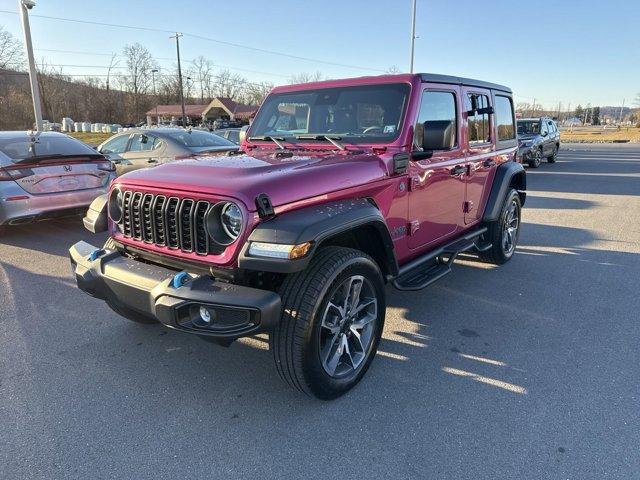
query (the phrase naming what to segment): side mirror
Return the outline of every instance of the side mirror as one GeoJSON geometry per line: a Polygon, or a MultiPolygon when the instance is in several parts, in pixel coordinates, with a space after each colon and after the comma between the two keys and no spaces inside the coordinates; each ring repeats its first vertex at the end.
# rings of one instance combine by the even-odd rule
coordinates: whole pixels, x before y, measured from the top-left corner
{"type": "Polygon", "coordinates": [[[541,134],[541,136],[545,137],[549,134],[548,133],[547,131],[543,131],[541,134]]]}
{"type": "Polygon", "coordinates": [[[148,143],[148,137],[145,135],[141,135],[140,142],[140,143],[144,144],[148,143]]]}
{"type": "Polygon", "coordinates": [[[246,126],[241,127],[239,134],[239,143],[242,144],[245,140],[247,135],[247,131],[249,127],[249,125],[244,125],[246,126]]]}
{"type": "Polygon", "coordinates": [[[455,121],[446,120],[437,120],[435,121],[428,121],[423,124],[417,124],[415,131],[415,144],[425,152],[430,152],[440,150],[450,150],[455,147],[456,135],[455,121]]]}

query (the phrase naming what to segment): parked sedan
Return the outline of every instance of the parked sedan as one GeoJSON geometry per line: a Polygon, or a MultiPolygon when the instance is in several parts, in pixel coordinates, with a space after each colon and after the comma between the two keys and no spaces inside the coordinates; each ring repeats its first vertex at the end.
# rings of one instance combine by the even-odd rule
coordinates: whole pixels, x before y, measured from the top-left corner
{"type": "Polygon", "coordinates": [[[117,175],[121,175],[130,171],[172,161],[185,159],[204,154],[233,151],[238,149],[237,145],[217,135],[202,130],[175,128],[159,128],[155,129],[132,129],[109,138],[96,149],[108,157],[116,166],[117,175]]]}
{"type": "Polygon", "coordinates": [[[527,163],[532,168],[538,168],[545,157],[549,163],[555,163],[560,146],[560,135],[556,123],[550,118],[541,117],[543,118],[531,118],[519,119],[517,122],[517,128],[519,144],[519,155],[522,159],[523,163],[527,163]]]}
{"type": "Polygon", "coordinates": [[[64,134],[53,132],[41,132],[37,133],[12,131],[13,132],[0,132],[0,226],[28,223],[48,217],[70,215],[85,212],[89,204],[98,196],[107,192],[109,184],[115,176],[114,165],[102,155],[83,143],[64,134]]]}
{"type": "Polygon", "coordinates": [[[232,142],[237,145],[241,144],[240,143],[240,136],[241,128],[228,128],[224,129],[216,130],[215,134],[220,136],[232,142]]]}

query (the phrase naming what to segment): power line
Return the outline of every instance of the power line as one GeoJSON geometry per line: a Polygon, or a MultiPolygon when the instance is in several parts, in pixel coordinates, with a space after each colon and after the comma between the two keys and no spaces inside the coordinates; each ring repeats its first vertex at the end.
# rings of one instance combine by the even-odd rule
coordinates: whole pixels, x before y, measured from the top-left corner
{"type": "MultiPolygon", "coordinates": [[[[385,70],[321,60],[313,58],[295,55],[277,51],[231,42],[221,40],[190,33],[184,33],[184,35],[194,38],[219,44],[268,54],[281,56],[294,59],[353,69],[385,72],[385,70]]],[[[160,33],[168,33],[173,34],[176,30],[169,30],[147,27],[143,27],[86,20],[74,19],[44,15],[31,15],[31,17],[60,21],[100,26],[115,28],[119,28],[160,33]]],[[[0,13],[13,14],[17,12],[6,10],[0,10],[0,13]]]]}

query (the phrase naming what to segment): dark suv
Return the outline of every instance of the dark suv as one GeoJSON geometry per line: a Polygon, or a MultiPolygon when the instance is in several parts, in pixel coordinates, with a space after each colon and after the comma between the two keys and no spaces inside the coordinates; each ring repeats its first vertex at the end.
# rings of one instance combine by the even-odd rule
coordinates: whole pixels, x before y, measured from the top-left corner
{"type": "Polygon", "coordinates": [[[135,322],[160,322],[170,328],[224,344],[245,336],[266,333],[278,373],[289,386],[324,399],[336,398],[362,379],[376,353],[383,329],[386,308],[385,283],[401,290],[421,290],[450,272],[460,252],[476,253],[485,261],[501,265],[513,257],[519,235],[521,208],[525,200],[525,168],[516,161],[517,142],[511,89],[487,82],[433,74],[404,74],[320,82],[275,88],[265,99],[242,144],[243,151],[137,170],[115,180],[109,193],[93,203],[85,220],[90,231],[109,230],[110,238],[101,249],[81,241],[69,250],[78,288],[105,302],[117,313],[135,322]]]}
{"type": "Polygon", "coordinates": [[[550,163],[554,163],[560,148],[560,134],[554,119],[543,117],[541,118],[532,118],[518,119],[517,126],[519,146],[519,155],[524,163],[526,163],[532,168],[539,168],[543,157],[550,163]]]}

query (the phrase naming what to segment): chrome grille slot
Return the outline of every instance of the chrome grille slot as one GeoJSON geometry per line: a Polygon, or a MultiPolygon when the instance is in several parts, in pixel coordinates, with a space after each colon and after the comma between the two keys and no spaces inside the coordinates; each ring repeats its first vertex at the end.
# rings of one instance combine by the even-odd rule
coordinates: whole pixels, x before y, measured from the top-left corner
{"type": "Polygon", "coordinates": [[[133,194],[131,202],[131,233],[132,237],[138,240],[142,240],[142,227],[141,206],[142,194],[138,192],[133,194]]]}
{"type": "Polygon", "coordinates": [[[180,202],[178,198],[172,197],[167,200],[167,205],[165,209],[165,225],[166,245],[170,248],[176,249],[179,247],[178,234],[178,222],[177,215],[178,207],[180,202]]]}
{"type": "Polygon", "coordinates": [[[153,199],[153,195],[149,194],[145,194],[142,198],[141,212],[142,222],[142,238],[145,242],[149,243],[153,243],[153,237],[152,216],[151,207],[153,199]]]}
{"type": "Polygon", "coordinates": [[[211,205],[208,201],[178,198],[139,192],[125,191],[123,198],[123,210],[122,231],[125,237],[131,238],[160,246],[177,249],[187,253],[195,252],[200,255],[206,255],[213,252],[213,245],[210,241],[206,228],[206,217],[211,205]]]}
{"type": "Polygon", "coordinates": [[[209,202],[203,201],[198,201],[195,208],[194,217],[194,249],[197,254],[207,254],[209,251],[209,236],[207,233],[205,225],[206,223],[206,215],[210,206],[209,202]]]}
{"type": "Polygon", "coordinates": [[[193,200],[189,199],[183,199],[180,203],[178,211],[179,244],[182,251],[191,252],[193,251],[193,212],[195,204],[193,200]]]}

